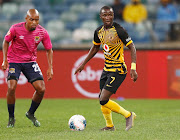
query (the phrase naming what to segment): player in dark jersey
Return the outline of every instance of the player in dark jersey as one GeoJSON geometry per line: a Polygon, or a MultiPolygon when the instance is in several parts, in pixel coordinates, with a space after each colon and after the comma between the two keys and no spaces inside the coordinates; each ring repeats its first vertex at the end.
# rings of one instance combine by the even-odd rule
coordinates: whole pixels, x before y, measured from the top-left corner
{"type": "Polygon", "coordinates": [[[112,119],[111,113],[112,111],[123,115],[126,119],[126,128],[125,130],[127,131],[133,126],[136,115],[134,112],[130,112],[126,110],[118,104],[110,99],[111,95],[115,94],[118,88],[124,80],[126,76],[127,70],[126,64],[125,64],[124,60],[123,47],[125,46],[129,48],[131,52],[131,69],[130,73],[131,77],[134,82],[137,80],[138,76],[136,70],[136,51],[135,46],[132,41],[131,38],[125,30],[125,29],[118,24],[114,22],[113,21],[114,17],[114,13],[112,8],[108,6],[105,6],[101,8],[100,13],[100,17],[102,20],[104,24],[96,29],[94,33],[94,36],[93,45],[88,54],[88,55],[80,66],[76,69],[75,74],[82,71],[83,70],[86,63],[99,51],[100,45],[102,45],[105,58],[105,64],[100,80],[100,91],[99,100],[101,105],[101,109],[106,122],[106,127],[102,128],[101,130],[105,131],[106,130],[114,131],[115,129],[112,119]]]}
{"type": "MultiPolygon", "coordinates": [[[[15,117],[14,113],[15,107],[15,92],[18,80],[21,73],[22,72],[35,89],[35,92],[33,96],[30,108],[28,112],[26,112],[26,117],[31,120],[36,127],[40,127],[40,122],[35,118],[34,114],[36,110],[39,106],[43,98],[45,91],[45,85],[41,71],[36,61],[37,55],[37,46],[41,41],[47,53],[47,60],[49,66],[47,72],[47,80],[51,80],[53,76],[53,68],[52,64],[53,58],[52,44],[49,36],[47,32],[43,27],[39,25],[39,12],[35,9],[31,9],[27,11],[26,22],[23,22],[12,25],[5,37],[3,43],[3,58],[2,69],[5,70],[7,69],[9,64],[7,83],[8,87],[7,94],[7,103],[9,115],[9,119],[7,127],[9,128],[14,127],[15,123],[15,117]]],[[[23,93],[26,94],[26,91],[23,93]]]]}

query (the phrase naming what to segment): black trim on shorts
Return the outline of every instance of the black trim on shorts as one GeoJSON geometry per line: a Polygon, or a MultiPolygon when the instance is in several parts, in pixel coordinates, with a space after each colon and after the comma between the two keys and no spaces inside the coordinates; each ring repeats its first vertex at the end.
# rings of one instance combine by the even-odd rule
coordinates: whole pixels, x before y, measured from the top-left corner
{"type": "Polygon", "coordinates": [[[44,80],[43,77],[40,77],[33,79],[31,81],[27,81],[30,82],[32,84],[34,82],[38,80],[44,80]]]}
{"type": "Polygon", "coordinates": [[[16,78],[17,77],[12,75],[7,77],[7,81],[10,80],[14,80],[18,81],[20,79],[16,78]]]}

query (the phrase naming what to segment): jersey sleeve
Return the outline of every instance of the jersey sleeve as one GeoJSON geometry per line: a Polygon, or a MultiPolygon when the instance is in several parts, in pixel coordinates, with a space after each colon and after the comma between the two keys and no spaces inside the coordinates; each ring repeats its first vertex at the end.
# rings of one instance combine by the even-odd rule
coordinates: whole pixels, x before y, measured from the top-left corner
{"type": "Polygon", "coordinates": [[[128,34],[126,30],[122,27],[120,25],[116,25],[116,27],[117,33],[119,37],[123,43],[126,47],[133,42],[131,38],[128,34]]]}
{"type": "Polygon", "coordinates": [[[45,29],[44,39],[43,37],[42,43],[45,49],[48,50],[52,48],[52,44],[50,38],[50,37],[47,31],[45,29]]]}
{"type": "Polygon", "coordinates": [[[14,39],[12,38],[15,38],[15,30],[13,26],[11,26],[11,27],[5,36],[4,40],[5,39],[8,43],[9,42],[14,39]]]}
{"type": "Polygon", "coordinates": [[[101,42],[98,36],[97,31],[96,29],[94,33],[94,37],[93,44],[96,45],[101,45],[101,42]]]}

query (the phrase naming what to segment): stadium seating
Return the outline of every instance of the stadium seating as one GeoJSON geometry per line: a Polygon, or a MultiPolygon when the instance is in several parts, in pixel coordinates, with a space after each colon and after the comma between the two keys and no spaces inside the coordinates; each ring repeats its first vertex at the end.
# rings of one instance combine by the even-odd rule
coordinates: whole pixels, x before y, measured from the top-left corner
{"type": "Polygon", "coordinates": [[[64,12],[60,15],[60,19],[65,22],[73,22],[77,21],[78,18],[77,13],[72,12],[70,11],[66,11],[68,12],[64,12]]]}
{"type": "Polygon", "coordinates": [[[88,29],[94,31],[98,26],[98,22],[95,20],[86,20],[88,21],[84,21],[81,26],[83,28],[88,29]]]}
{"type": "MultiPolygon", "coordinates": [[[[40,13],[40,24],[46,28],[51,36],[54,43],[78,43],[86,41],[92,42],[91,41],[93,37],[93,33],[96,28],[102,24],[102,22],[99,17],[99,11],[102,6],[107,5],[112,5],[113,0],[12,0],[12,2],[4,3],[0,9],[0,29],[1,35],[5,35],[10,26],[14,23],[21,21],[23,21],[27,10],[32,8],[36,8],[40,13]],[[78,38],[74,36],[80,37],[78,38]]],[[[145,4],[147,8],[148,14],[148,19],[151,20],[153,25],[152,32],[154,32],[156,36],[158,41],[167,41],[167,36],[170,30],[168,24],[162,24],[155,22],[157,8],[159,4],[159,0],[140,0],[145,4]]],[[[127,30],[130,35],[135,42],[141,42],[143,43],[151,41],[152,35],[147,26],[143,26],[139,25],[135,27],[133,24],[128,23],[120,21],[116,21],[127,30]]],[[[126,4],[130,2],[130,0],[121,0],[126,4]]],[[[179,13],[179,19],[180,17],[180,6],[178,7],[179,13]]]]}
{"type": "Polygon", "coordinates": [[[28,11],[26,10],[32,9],[36,8],[35,7],[32,3],[21,3],[19,6],[19,13],[21,12],[24,13],[28,11]]]}
{"type": "Polygon", "coordinates": [[[0,22],[8,21],[7,20],[7,16],[5,14],[1,13],[0,16],[0,22]]]}
{"type": "Polygon", "coordinates": [[[16,13],[11,15],[10,20],[13,21],[23,21],[25,18],[25,13],[19,12],[16,13]]]}
{"type": "Polygon", "coordinates": [[[93,12],[87,12],[89,13],[82,12],[84,13],[79,13],[78,16],[78,21],[81,22],[88,20],[94,20],[95,18],[95,14],[91,13],[93,12]]]}
{"type": "Polygon", "coordinates": [[[69,6],[64,4],[55,4],[57,5],[52,5],[52,11],[54,14],[58,14],[58,15],[69,10],[69,6]]]}
{"type": "Polygon", "coordinates": [[[64,30],[65,26],[65,24],[60,20],[51,20],[47,23],[46,28],[47,30],[60,31],[64,30]]]}
{"type": "Polygon", "coordinates": [[[4,5],[3,3],[2,9],[2,13],[8,17],[6,18],[10,18],[13,14],[18,12],[18,8],[19,8],[17,4],[15,3],[5,3],[4,5]]]}
{"type": "Polygon", "coordinates": [[[78,13],[82,12],[80,13],[85,12],[86,8],[85,4],[81,3],[74,3],[76,4],[72,4],[70,8],[71,13],[72,12],[78,13]]]}
{"type": "Polygon", "coordinates": [[[59,18],[59,15],[57,14],[52,13],[54,12],[50,12],[48,13],[44,13],[43,16],[43,22],[45,25],[49,22],[51,22],[51,20],[55,20],[59,18]]]}
{"type": "Polygon", "coordinates": [[[75,42],[79,42],[79,43],[84,41],[88,41],[92,40],[93,34],[93,32],[91,30],[83,28],[77,28],[79,29],[75,29],[75,31],[74,31],[72,36],[75,41],[75,42]]]}
{"type": "Polygon", "coordinates": [[[170,28],[170,24],[169,23],[161,22],[155,22],[154,29],[154,30],[159,41],[163,41],[167,40],[168,35],[170,28]]]}

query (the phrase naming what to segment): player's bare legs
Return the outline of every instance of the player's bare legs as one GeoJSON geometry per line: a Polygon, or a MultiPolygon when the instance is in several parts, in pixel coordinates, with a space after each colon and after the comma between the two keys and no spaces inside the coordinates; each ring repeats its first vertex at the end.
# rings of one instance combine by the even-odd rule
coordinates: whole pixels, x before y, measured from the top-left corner
{"type": "Polygon", "coordinates": [[[13,80],[8,80],[7,83],[8,87],[7,96],[7,103],[9,115],[9,119],[7,127],[10,128],[10,127],[14,127],[15,121],[14,113],[15,105],[15,92],[17,85],[17,81],[12,79],[13,80]]]}
{"type": "Polygon", "coordinates": [[[109,100],[111,96],[113,93],[105,89],[102,89],[100,96],[99,101],[102,101],[109,100]]]}
{"type": "MultiPolygon", "coordinates": [[[[99,101],[100,99],[100,104],[104,107],[105,107],[110,110],[117,113],[122,114],[126,119],[126,129],[124,130],[128,130],[133,126],[135,117],[136,117],[136,114],[132,112],[132,113],[126,110],[118,104],[115,102],[111,100],[109,100],[111,96],[113,93],[105,89],[103,89],[100,96],[99,101]]],[[[112,125],[109,127],[107,123],[108,120],[104,117],[106,121],[106,127],[105,127],[100,130],[114,130],[114,128],[113,123],[109,125],[112,125]]],[[[110,115],[108,119],[110,119],[111,116],[110,115]]],[[[102,111],[103,113],[103,110],[102,111]]]]}
{"type": "Polygon", "coordinates": [[[38,121],[34,115],[34,114],[36,110],[39,106],[43,98],[45,91],[45,84],[43,80],[38,80],[32,83],[32,84],[35,90],[36,90],[33,96],[31,106],[29,110],[26,114],[27,118],[29,118],[37,128],[38,127],[40,126],[40,122],[38,121]]]}
{"type": "Polygon", "coordinates": [[[7,98],[7,104],[15,104],[15,92],[17,85],[17,81],[15,80],[8,80],[7,85],[8,85],[7,98]]]}
{"type": "Polygon", "coordinates": [[[32,100],[38,103],[41,103],[42,100],[45,92],[45,84],[43,80],[38,80],[32,83],[32,84],[35,90],[36,90],[33,96],[32,100]]]}

